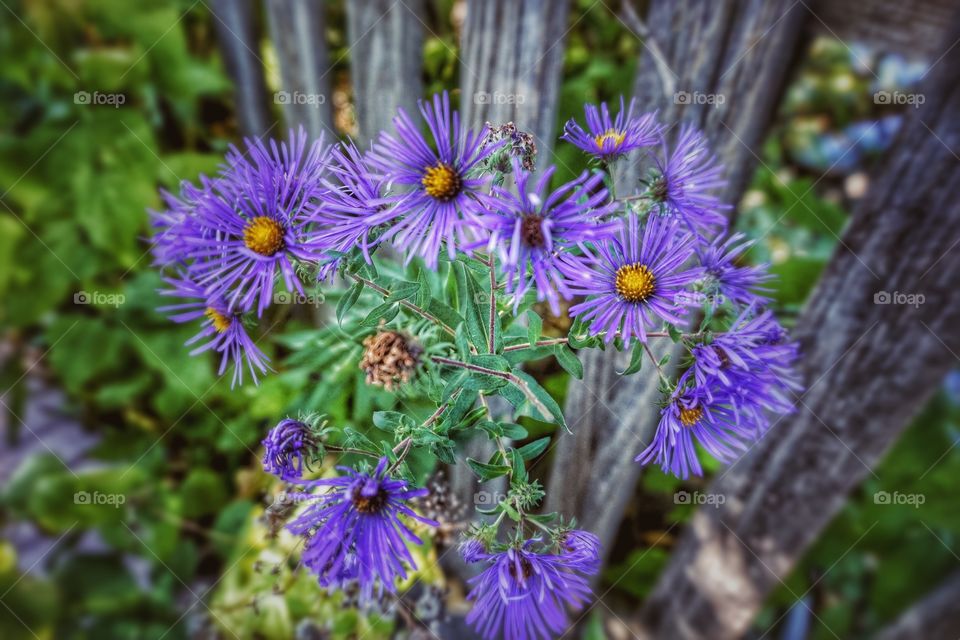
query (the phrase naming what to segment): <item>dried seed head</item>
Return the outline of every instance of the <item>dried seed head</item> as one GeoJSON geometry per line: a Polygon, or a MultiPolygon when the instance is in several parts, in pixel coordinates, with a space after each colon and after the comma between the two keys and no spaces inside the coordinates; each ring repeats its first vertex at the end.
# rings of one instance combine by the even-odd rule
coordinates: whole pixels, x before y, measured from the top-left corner
{"type": "Polygon", "coordinates": [[[366,374],[366,383],[374,385],[380,385],[391,391],[396,385],[408,382],[418,366],[422,348],[406,335],[399,332],[386,330],[367,337],[363,342],[365,349],[359,366],[366,374]]]}
{"type": "Polygon", "coordinates": [[[488,168],[504,173],[508,173],[512,170],[511,165],[511,158],[516,157],[520,159],[522,167],[529,172],[534,170],[537,151],[536,145],[532,134],[518,130],[512,121],[496,127],[487,122],[487,134],[483,142],[483,147],[493,144],[505,139],[509,141],[497,152],[493,154],[488,161],[488,168]]]}

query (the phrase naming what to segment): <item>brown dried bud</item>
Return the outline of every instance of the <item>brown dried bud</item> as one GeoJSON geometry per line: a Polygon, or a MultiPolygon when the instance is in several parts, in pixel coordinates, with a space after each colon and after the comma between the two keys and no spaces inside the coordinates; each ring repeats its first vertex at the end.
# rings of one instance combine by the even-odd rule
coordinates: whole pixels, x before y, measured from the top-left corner
{"type": "Polygon", "coordinates": [[[509,140],[499,151],[491,156],[486,163],[488,167],[501,173],[508,173],[512,171],[511,158],[516,157],[520,159],[522,167],[529,172],[534,170],[537,152],[533,136],[529,133],[518,130],[513,122],[509,122],[497,127],[488,122],[486,122],[487,134],[481,145],[485,146],[496,143],[504,139],[509,140]]]}
{"type": "Polygon", "coordinates": [[[402,333],[394,331],[381,331],[366,338],[363,342],[365,349],[359,367],[365,372],[367,384],[380,385],[391,391],[395,385],[408,382],[418,366],[422,348],[409,337],[402,333]]]}

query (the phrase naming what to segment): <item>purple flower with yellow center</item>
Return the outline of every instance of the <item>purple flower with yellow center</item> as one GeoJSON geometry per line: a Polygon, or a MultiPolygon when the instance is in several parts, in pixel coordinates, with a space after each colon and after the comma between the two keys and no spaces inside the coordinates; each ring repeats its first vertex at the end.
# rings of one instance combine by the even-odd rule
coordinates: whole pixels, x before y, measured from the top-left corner
{"type": "Polygon", "coordinates": [[[665,141],[662,146],[663,157],[655,157],[656,167],[649,182],[647,193],[652,203],[653,210],[663,216],[674,217],[699,235],[701,230],[713,231],[718,227],[725,227],[727,222],[723,212],[731,207],[721,202],[714,192],[725,185],[722,165],[715,159],[704,136],[694,127],[685,125],[671,152],[665,141]]]}
{"type": "Polygon", "coordinates": [[[209,182],[207,197],[198,202],[196,210],[199,225],[208,234],[192,239],[190,275],[201,286],[247,311],[256,305],[259,315],[272,301],[275,277],[279,271],[287,289],[304,295],[303,287],[295,272],[294,261],[319,262],[322,256],[321,249],[311,238],[309,231],[321,195],[325,189],[321,180],[328,160],[322,139],[308,145],[306,132],[302,129],[280,145],[271,140],[269,148],[260,141],[247,140],[246,155],[233,146],[227,156],[227,163],[217,179],[209,182]]]}
{"type": "Polygon", "coordinates": [[[698,267],[685,268],[693,255],[692,238],[674,225],[656,216],[649,218],[641,235],[636,215],[631,212],[616,238],[596,244],[595,248],[584,247],[584,257],[563,256],[560,267],[567,281],[568,290],[574,294],[588,296],[587,300],[571,307],[570,314],[587,324],[590,335],[605,334],[605,342],[610,343],[619,333],[627,347],[635,335],[642,343],[647,341],[647,329],[659,320],[678,325],[687,311],[682,302],[689,295],[684,288],[698,278],[703,271],[698,267]]]}
{"type": "MultiPolygon", "coordinates": [[[[395,215],[383,205],[384,189],[383,180],[371,171],[367,161],[352,143],[343,143],[332,150],[329,171],[336,180],[323,182],[327,188],[320,196],[321,205],[315,212],[312,219],[316,226],[310,240],[328,252],[346,253],[356,247],[360,248],[367,262],[371,263],[371,251],[379,244],[380,238],[371,236],[377,226],[395,215]]],[[[327,254],[320,268],[320,279],[325,279],[335,272],[341,260],[336,256],[327,254]]]]}
{"type": "Polygon", "coordinates": [[[668,404],[661,411],[661,417],[653,441],[635,460],[641,463],[657,462],[664,472],[685,479],[692,473],[699,476],[703,473],[695,445],[700,444],[711,456],[722,462],[730,462],[746,448],[745,442],[753,440],[756,435],[750,426],[740,422],[736,413],[721,395],[715,394],[711,402],[698,389],[688,389],[675,393],[668,404]]]}
{"type": "Polygon", "coordinates": [[[204,289],[188,278],[164,278],[172,288],[159,293],[186,299],[183,303],[161,307],[157,311],[171,313],[170,317],[174,322],[181,323],[201,320],[201,331],[185,343],[189,345],[206,340],[203,344],[191,351],[190,356],[212,350],[220,354],[221,358],[218,374],[222,376],[230,362],[235,366],[231,386],[243,383],[244,365],[248,369],[254,384],[258,384],[258,373],[267,373],[269,359],[263,354],[250,337],[244,325],[242,312],[218,295],[207,294],[204,289]]]}
{"type": "Polygon", "coordinates": [[[603,204],[607,201],[607,190],[602,188],[603,174],[584,172],[580,177],[563,185],[551,193],[545,194],[556,167],[547,168],[531,191],[530,186],[531,174],[515,159],[512,165],[518,196],[506,189],[495,187],[492,194],[500,201],[496,208],[485,211],[477,217],[477,224],[489,233],[488,251],[498,253],[506,280],[506,291],[515,295],[515,309],[532,286],[539,301],[547,300],[554,315],[560,314],[558,293],[568,300],[572,296],[558,267],[558,253],[584,242],[609,237],[621,226],[619,222],[602,220],[616,209],[616,203],[603,204]]]}
{"type": "Polygon", "coordinates": [[[380,595],[384,591],[395,592],[397,579],[406,579],[408,567],[415,571],[416,566],[407,544],[421,544],[421,540],[404,522],[404,517],[437,527],[437,522],[419,516],[409,506],[407,501],[427,494],[427,490],[410,488],[405,480],[391,478],[387,470],[388,460],[383,457],[372,474],[345,467],[337,467],[345,476],[304,482],[304,486],[329,488],[327,492],[319,495],[301,494],[296,497],[310,502],[305,511],[287,527],[294,533],[306,537],[301,562],[318,576],[321,585],[333,588],[341,588],[356,580],[362,601],[372,601],[375,587],[380,595]]]}
{"type": "Polygon", "coordinates": [[[473,555],[476,561],[488,563],[487,568],[468,581],[472,588],[467,599],[473,602],[473,608],[466,619],[484,639],[489,640],[502,636],[506,640],[548,640],[567,630],[569,625],[569,611],[581,609],[591,596],[589,584],[582,566],[568,561],[563,555],[537,552],[537,539],[533,539],[498,553],[473,555]]]}
{"type": "Polygon", "coordinates": [[[404,192],[385,198],[382,203],[390,205],[393,215],[392,225],[385,236],[406,253],[406,261],[419,254],[431,269],[435,267],[442,242],[446,242],[449,257],[453,259],[458,244],[469,242],[468,230],[463,221],[493,202],[485,193],[486,179],[478,176],[478,165],[503,145],[505,141],[483,146],[486,130],[476,132],[461,126],[458,111],[451,112],[448,93],[434,96],[432,102],[420,102],[420,112],[430,131],[431,145],[403,108],[394,119],[396,136],[383,132],[369,155],[370,166],[383,172],[385,180],[406,188],[404,192]]]}
{"type": "Polygon", "coordinates": [[[651,146],[660,141],[663,129],[656,120],[656,113],[648,113],[641,115],[635,115],[636,99],[631,99],[628,109],[624,109],[624,98],[620,96],[620,110],[616,117],[612,119],[606,102],[601,103],[599,108],[592,104],[585,104],[586,130],[579,125],[575,119],[569,119],[564,128],[564,134],[560,139],[568,141],[587,153],[605,162],[614,160],[634,149],[651,146]]]}
{"type": "Polygon", "coordinates": [[[742,242],[744,234],[735,234],[724,240],[719,239],[704,247],[700,247],[697,251],[704,274],[702,290],[708,294],[712,306],[717,306],[728,300],[737,306],[747,307],[770,301],[763,294],[770,290],[762,286],[774,277],[767,270],[767,265],[748,265],[740,264],[746,251],[752,246],[753,242],[742,242]]]}
{"type": "Polygon", "coordinates": [[[310,426],[299,420],[284,418],[272,429],[262,443],[265,449],[263,464],[264,470],[286,481],[295,481],[301,479],[305,468],[309,469],[311,463],[319,452],[319,445],[310,426]]]}

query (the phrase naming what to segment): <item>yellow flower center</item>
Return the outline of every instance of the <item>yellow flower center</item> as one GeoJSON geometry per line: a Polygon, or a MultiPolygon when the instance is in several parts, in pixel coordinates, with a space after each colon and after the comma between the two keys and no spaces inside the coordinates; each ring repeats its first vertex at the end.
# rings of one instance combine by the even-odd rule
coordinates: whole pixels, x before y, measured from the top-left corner
{"type": "Polygon", "coordinates": [[[679,412],[682,425],[687,427],[691,427],[697,424],[703,415],[703,409],[699,407],[691,408],[687,408],[681,407],[679,412]]]}
{"type": "Polygon", "coordinates": [[[259,216],[249,220],[243,230],[243,240],[247,248],[260,255],[268,257],[273,255],[284,248],[284,230],[281,224],[269,216],[259,216]]]}
{"type": "Polygon", "coordinates": [[[626,136],[625,132],[621,132],[614,129],[609,129],[602,134],[595,136],[594,140],[598,150],[603,150],[605,142],[608,140],[613,140],[613,147],[615,148],[622,144],[626,136]]]}
{"type": "Polygon", "coordinates": [[[205,316],[211,320],[215,329],[218,333],[222,333],[228,330],[231,325],[232,321],[231,317],[228,316],[221,313],[213,307],[208,307],[205,311],[205,316]]]}
{"type": "Polygon", "coordinates": [[[638,303],[645,301],[654,292],[656,284],[656,278],[650,269],[645,265],[637,263],[621,266],[617,271],[615,277],[615,288],[620,297],[627,302],[638,303]]]}
{"type": "Polygon", "coordinates": [[[460,192],[462,185],[462,181],[458,173],[450,166],[444,163],[438,163],[438,164],[427,168],[422,179],[422,184],[427,194],[436,199],[446,201],[455,197],[460,192]]]}

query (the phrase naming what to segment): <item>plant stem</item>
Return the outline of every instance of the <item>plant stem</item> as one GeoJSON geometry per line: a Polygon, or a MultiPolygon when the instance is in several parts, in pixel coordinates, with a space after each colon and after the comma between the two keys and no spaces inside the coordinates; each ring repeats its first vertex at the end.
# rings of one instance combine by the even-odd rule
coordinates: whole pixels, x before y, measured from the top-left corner
{"type": "Polygon", "coordinates": [[[489,316],[488,350],[490,354],[495,354],[495,323],[497,311],[496,298],[496,292],[497,286],[495,270],[495,259],[491,253],[489,266],[490,284],[489,316]]]}
{"type": "MultiPolygon", "coordinates": [[[[437,317],[423,309],[417,305],[407,300],[400,300],[399,303],[403,306],[424,318],[436,324],[452,336],[455,335],[455,331],[441,320],[437,317]]],[[[350,274],[353,279],[376,291],[386,298],[390,296],[391,292],[371,281],[356,274],[350,274]]]]}
{"type": "Polygon", "coordinates": [[[362,455],[379,458],[379,454],[374,453],[358,449],[334,445],[330,445],[323,443],[322,445],[325,450],[340,453],[344,453],[362,455]]]}
{"type": "Polygon", "coordinates": [[[551,415],[549,410],[536,396],[532,391],[527,383],[523,379],[511,372],[500,371],[481,366],[463,362],[439,356],[431,356],[431,360],[436,363],[463,369],[496,377],[509,381],[519,388],[530,402],[542,416],[547,417],[551,415]]]}
{"type": "Polygon", "coordinates": [[[536,347],[558,345],[568,343],[568,338],[556,338],[554,339],[550,339],[538,340],[536,343],[532,344],[527,343],[523,344],[508,346],[504,348],[504,352],[516,351],[536,347]]]}

